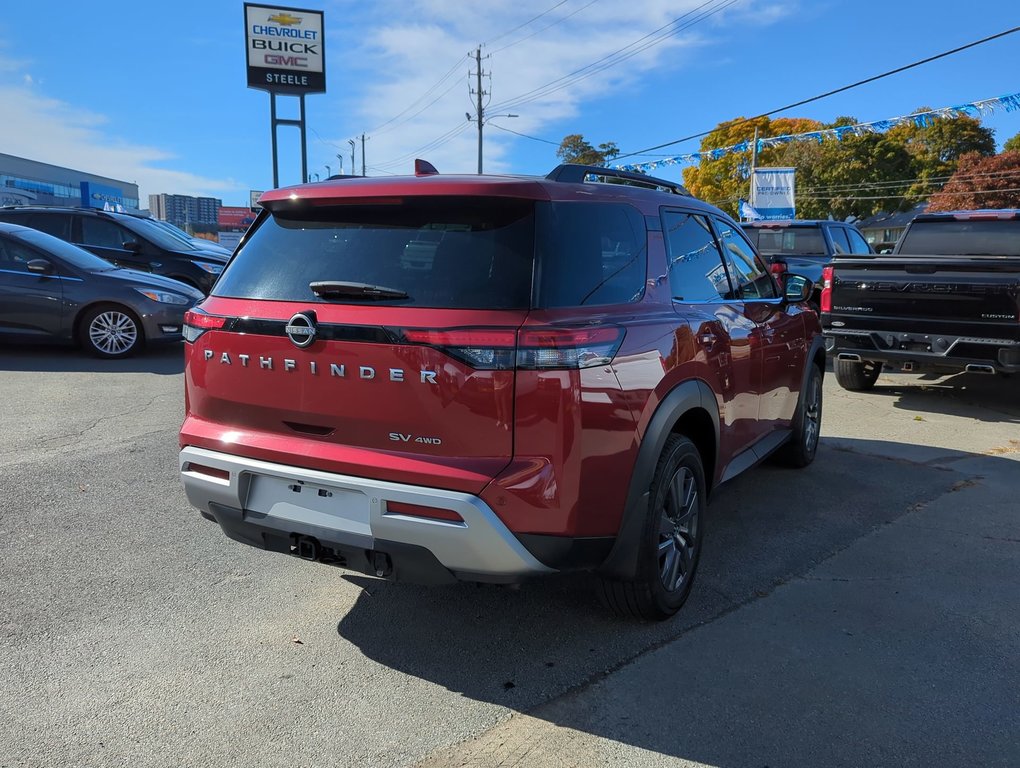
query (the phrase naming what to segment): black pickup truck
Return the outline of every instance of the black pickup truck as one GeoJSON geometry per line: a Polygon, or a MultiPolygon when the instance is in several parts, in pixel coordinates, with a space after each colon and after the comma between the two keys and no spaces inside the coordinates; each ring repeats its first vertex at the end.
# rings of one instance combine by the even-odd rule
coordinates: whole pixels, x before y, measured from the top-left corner
{"type": "Polygon", "coordinates": [[[1020,210],[982,210],[919,215],[909,224],[891,255],[839,255],[824,269],[820,319],[838,383],[849,391],[872,388],[884,364],[905,371],[967,372],[1001,374],[1020,371],[1020,210]]]}

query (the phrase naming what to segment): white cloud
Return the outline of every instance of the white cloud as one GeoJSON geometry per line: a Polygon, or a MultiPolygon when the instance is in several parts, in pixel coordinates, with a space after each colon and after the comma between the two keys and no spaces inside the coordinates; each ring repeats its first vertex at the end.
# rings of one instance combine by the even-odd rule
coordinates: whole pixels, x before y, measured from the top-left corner
{"type": "Polygon", "coordinates": [[[38,90],[39,85],[30,74],[21,71],[26,63],[0,57],[0,73],[10,75],[6,84],[0,78],[0,104],[4,104],[3,117],[0,121],[0,145],[4,153],[139,184],[142,208],[146,206],[148,194],[168,191],[180,194],[222,196],[228,193],[246,190],[247,186],[230,179],[213,179],[173,168],[175,157],[169,152],[153,147],[129,142],[112,131],[105,116],[46,96],[38,90]],[[163,169],[156,164],[171,166],[163,169]],[[19,79],[11,83],[11,77],[19,79]]]}
{"type": "MultiPolygon", "coordinates": [[[[365,71],[367,84],[355,98],[355,113],[344,122],[359,121],[370,132],[369,168],[406,174],[416,153],[432,160],[443,172],[472,172],[476,169],[477,127],[465,118],[465,111],[474,116],[475,108],[469,89],[476,86],[473,52],[479,40],[492,40],[482,48],[484,77],[481,88],[490,93],[487,115],[503,126],[523,133],[542,136],[544,128],[556,126],[562,135],[565,122],[579,115],[586,100],[622,96],[649,73],[681,69],[693,52],[711,43],[727,22],[756,26],[775,22],[789,11],[789,3],[741,1],[725,7],[725,0],[636,0],[617,2],[573,0],[551,10],[550,0],[518,0],[513,3],[463,3],[446,0],[380,0],[373,5],[370,18],[360,20],[361,45],[347,50],[334,70],[365,71]],[[687,13],[681,26],[720,6],[722,10],[651,46],[657,35],[642,38],[687,13]],[[549,12],[533,23],[502,37],[508,31],[545,11],[549,12]],[[496,120],[496,114],[519,114],[519,118],[496,120]],[[415,103],[447,73],[438,88],[415,103]],[[393,122],[385,123],[409,107],[414,107],[393,122]]],[[[510,169],[506,154],[514,138],[497,130],[488,130],[485,143],[485,171],[492,172],[510,169]]],[[[342,146],[347,137],[334,137],[330,140],[342,146]]]]}

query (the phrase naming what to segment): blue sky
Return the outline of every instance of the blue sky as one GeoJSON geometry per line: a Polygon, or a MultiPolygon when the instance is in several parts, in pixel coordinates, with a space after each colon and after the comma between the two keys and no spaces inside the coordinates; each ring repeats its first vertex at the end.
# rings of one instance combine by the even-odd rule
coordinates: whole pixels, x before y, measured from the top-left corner
{"type": "MultiPolygon", "coordinates": [[[[475,172],[478,134],[464,114],[475,110],[468,91],[475,47],[483,42],[484,89],[491,92],[484,146],[486,172],[544,174],[556,165],[555,147],[566,134],[581,133],[594,144],[613,140],[626,153],[713,128],[720,121],[764,112],[1020,25],[1017,0],[984,0],[966,5],[946,0],[627,0],[472,0],[378,0],[367,2],[330,1],[281,3],[325,11],[328,92],[307,97],[309,173],[338,172],[338,152],[350,172],[350,139],[364,134],[369,176],[410,172],[415,155],[429,159],[443,172],[475,172]],[[699,6],[709,16],[626,60],[596,72],[586,68],[699,6]],[[534,99],[519,99],[580,70],[591,75],[534,99]]],[[[0,151],[138,183],[142,197],[161,192],[217,196],[228,205],[247,204],[248,190],[272,186],[268,94],[245,87],[243,3],[230,0],[89,3],[40,0],[5,4],[0,23],[0,151]]],[[[870,121],[904,115],[922,105],[935,108],[1020,92],[1020,37],[1020,33],[797,109],[786,115],[829,121],[842,114],[870,121]]],[[[299,140],[295,129],[281,129],[281,184],[300,182],[299,140]]],[[[1020,132],[1020,111],[985,117],[1000,143],[1020,132]]],[[[296,101],[280,99],[281,117],[296,117],[296,101]]],[[[693,140],[661,152],[689,152],[699,145],[693,140]]],[[[665,169],[658,175],[679,179],[680,169],[665,169]]]]}

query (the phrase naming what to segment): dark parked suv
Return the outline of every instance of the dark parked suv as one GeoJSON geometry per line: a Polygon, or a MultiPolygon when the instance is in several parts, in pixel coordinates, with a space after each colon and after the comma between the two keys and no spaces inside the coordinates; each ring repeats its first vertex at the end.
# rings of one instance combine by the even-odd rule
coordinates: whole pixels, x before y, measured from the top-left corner
{"type": "Polygon", "coordinates": [[[154,222],[134,215],[101,211],[96,209],[26,206],[0,209],[0,220],[33,228],[84,248],[118,266],[169,277],[197,288],[207,295],[229,256],[215,250],[200,248],[166,231],[154,222]]]}
{"type": "Polygon", "coordinates": [[[180,471],[189,501],[233,540],[395,580],[509,582],[571,568],[598,571],[609,606],[644,618],[664,618],[677,611],[689,593],[701,550],[707,499],[712,489],[775,452],[795,467],[811,463],[818,443],[824,354],[817,318],[804,304],[810,285],[798,275],[775,280],[734,221],[672,183],[607,169],[564,165],[545,177],[441,176],[423,163],[415,177],[345,179],[273,191],[261,197],[262,211],[210,295],[186,317],[186,415],[180,434],[180,471]]]}

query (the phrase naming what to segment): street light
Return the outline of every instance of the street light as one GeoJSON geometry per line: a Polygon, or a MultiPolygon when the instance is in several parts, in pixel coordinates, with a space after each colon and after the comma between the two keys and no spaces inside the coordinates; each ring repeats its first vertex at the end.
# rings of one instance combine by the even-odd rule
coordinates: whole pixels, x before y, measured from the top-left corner
{"type": "Polygon", "coordinates": [[[351,148],[351,171],[352,175],[356,175],[356,170],[355,153],[356,143],[354,139],[348,139],[348,142],[351,148]]]}
{"type": "Polygon", "coordinates": [[[339,162],[338,169],[338,174],[343,175],[343,156],[337,152],[336,156],[339,162]]]}
{"type": "Polygon", "coordinates": [[[327,164],[325,167],[327,171],[327,177],[331,175],[331,169],[329,165],[327,164]]]}

